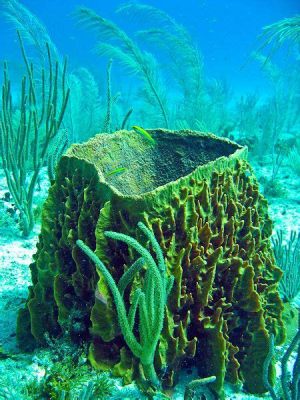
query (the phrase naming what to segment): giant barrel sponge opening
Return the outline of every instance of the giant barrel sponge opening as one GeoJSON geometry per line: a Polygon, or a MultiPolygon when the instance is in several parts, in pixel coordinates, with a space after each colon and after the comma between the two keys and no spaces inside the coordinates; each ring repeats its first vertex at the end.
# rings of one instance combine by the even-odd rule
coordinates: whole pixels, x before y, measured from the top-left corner
{"type": "MultiPolygon", "coordinates": [[[[263,384],[263,364],[267,354],[271,333],[278,344],[284,341],[284,329],[282,319],[282,305],[278,292],[281,271],[276,267],[270,243],[272,224],[268,215],[267,202],[259,192],[257,181],[247,161],[247,149],[226,139],[207,134],[185,130],[177,132],[158,129],[149,131],[156,143],[152,143],[134,131],[120,131],[113,134],[101,134],[82,144],[74,144],[59,162],[55,180],[52,184],[42,213],[42,228],[32,266],[32,284],[27,302],[19,314],[17,335],[21,347],[29,349],[44,342],[45,333],[55,336],[67,334],[75,341],[89,343],[89,360],[96,368],[112,370],[115,375],[124,377],[125,382],[142,379],[138,361],[129,350],[121,334],[112,296],[105,280],[100,278],[93,263],[85,257],[76,244],[78,238],[93,249],[117,282],[137,256],[127,244],[105,238],[104,230],[120,232],[135,238],[152,252],[146,239],[136,227],[140,220],[153,232],[164,254],[168,275],[173,275],[175,280],[166,306],[163,330],[155,354],[155,368],[165,387],[174,386],[179,372],[186,365],[196,366],[200,377],[216,376],[216,381],[210,385],[220,399],[223,395],[224,380],[234,383],[242,382],[246,390],[252,393],[264,393],[266,389],[263,384]]],[[[142,270],[124,293],[125,302],[129,306],[134,291],[144,281],[142,270]]],[[[274,377],[274,369],[272,365],[269,372],[271,382],[274,377]]],[[[139,328],[137,323],[134,329],[137,336],[139,328]]]]}

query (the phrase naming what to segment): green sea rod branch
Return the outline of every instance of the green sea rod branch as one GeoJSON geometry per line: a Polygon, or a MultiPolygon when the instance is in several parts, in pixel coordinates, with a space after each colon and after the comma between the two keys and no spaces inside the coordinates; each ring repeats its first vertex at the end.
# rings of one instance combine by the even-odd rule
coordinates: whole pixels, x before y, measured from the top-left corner
{"type": "Polygon", "coordinates": [[[110,133],[111,129],[111,110],[112,106],[111,89],[111,77],[112,59],[110,59],[107,66],[107,72],[106,70],[107,80],[107,107],[106,114],[103,126],[103,131],[106,132],[110,133]]]}
{"type": "Polygon", "coordinates": [[[139,302],[140,297],[142,293],[142,290],[138,288],[134,293],[132,301],[132,304],[129,311],[128,316],[129,325],[131,329],[132,331],[134,326],[135,320],[136,312],[138,308],[139,302]]]}
{"type": "Polygon", "coordinates": [[[117,311],[118,319],[121,331],[128,346],[134,355],[139,358],[144,370],[145,377],[156,385],[160,384],[154,367],[154,355],[162,330],[167,296],[173,283],[173,278],[167,278],[166,273],[166,269],[163,257],[160,247],[153,234],[143,223],[139,222],[138,226],[148,238],[151,242],[159,262],[159,266],[157,265],[149,251],[133,238],[127,235],[111,231],[105,231],[104,235],[109,238],[121,241],[134,248],[142,257],[137,260],[127,271],[120,280],[118,286],[109,271],[92,250],[79,239],[76,243],[81,249],[94,263],[98,271],[102,274],[108,285],[112,293],[117,311]],[[132,304],[127,315],[125,302],[122,296],[126,286],[133,278],[136,273],[140,271],[145,262],[147,269],[145,274],[143,287],[136,290],[133,294],[132,304]],[[139,311],[139,342],[135,336],[133,330],[136,312],[139,311]]]}
{"type": "MultiPolygon", "coordinates": [[[[150,321],[149,328],[150,332],[148,336],[152,338],[152,343],[148,343],[149,349],[150,350],[149,354],[144,353],[141,359],[143,366],[153,363],[153,359],[150,361],[154,354],[157,342],[158,342],[163,325],[164,315],[164,308],[166,304],[167,298],[166,290],[167,282],[172,282],[168,284],[173,285],[173,277],[167,279],[166,274],[166,268],[160,247],[153,233],[141,222],[139,222],[138,226],[151,242],[157,257],[159,266],[156,264],[151,254],[133,238],[123,234],[109,231],[104,232],[105,236],[115,240],[119,240],[134,248],[144,259],[147,265],[150,270],[146,272],[145,281],[150,283],[144,285],[145,300],[147,304],[147,313],[144,312],[143,303],[144,299],[141,295],[139,306],[141,320],[143,325],[148,324],[148,320],[150,321]],[[153,289],[155,288],[155,294],[154,296],[153,289]]],[[[148,372],[153,374],[152,369],[148,372]]]]}
{"type": "Polygon", "coordinates": [[[126,126],[127,122],[131,115],[133,111],[133,107],[132,109],[131,107],[125,115],[122,122],[121,127],[122,130],[126,128],[126,126]]]}
{"type": "Polygon", "coordinates": [[[155,237],[149,228],[146,227],[143,223],[140,222],[139,221],[138,226],[143,233],[148,237],[155,252],[158,260],[158,267],[160,271],[160,272],[165,273],[165,266],[163,254],[160,246],[157,241],[155,237]]]}
{"type": "MultiPolygon", "coordinates": [[[[153,319],[153,324],[150,330],[154,333],[155,337],[157,336],[156,331],[161,332],[163,323],[163,317],[161,320],[161,315],[164,315],[164,308],[166,301],[162,296],[166,297],[165,292],[166,284],[165,277],[160,273],[160,269],[165,271],[165,266],[157,266],[151,254],[138,242],[134,239],[124,234],[109,231],[105,231],[105,236],[113,239],[121,241],[134,248],[145,260],[148,266],[152,272],[151,277],[157,290],[156,295],[157,302],[156,303],[157,311],[153,319]]],[[[156,242],[156,240],[153,234],[143,223],[139,222],[138,225],[139,227],[148,238],[152,244],[156,242]]],[[[147,300],[151,298],[151,294],[146,291],[147,300]]],[[[156,253],[159,260],[160,265],[162,261],[160,255],[156,253]]],[[[152,302],[149,302],[149,306],[151,307],[152,302]]],[[[155,251],[157,251],[157,246],[159,247],[158,242],[155,251]]]]}
{"type": "Polygon", "coordinates": [[[91,249],[80,240],[77,240],[76,243],[80,248],[94,263],[99,272],[103,275],[111,291],[114,298],[119,320],[120,327],[125,340],[127,344],[135,356],[139,357],[141,352],[141,345],[137,341],[132,332],[128,320],[124,302],[122,297],[112,276],[105,266],[91,249]]]}
{"type": "Polygon", "coordinates": [[[121,294],[122,295],[123,295],[125,290],[128,285],[133,279],[136,274],[141,270],[145,263],[144,259],[142,257],[137,260],[134,263],[124,274],[120,279],[118,283],[118,288],[121,294]]]}

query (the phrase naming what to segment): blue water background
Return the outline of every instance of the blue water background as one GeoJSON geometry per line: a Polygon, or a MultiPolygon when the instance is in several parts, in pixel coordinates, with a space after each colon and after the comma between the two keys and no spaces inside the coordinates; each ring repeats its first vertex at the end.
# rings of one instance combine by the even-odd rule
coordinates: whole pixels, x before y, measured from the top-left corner
{"type": "MultiPolygon", "coordinates": [[[[163,0],[152,0],[144,3],[161,8],[168,13],[187,28],[204,56],[205,74],[206,78],[224,79],[228,82],[237,96],[252,92],[263,94],[269,91],[269,83],[257,62],[249,59],[250,54],[258,47],[257,37],[261,32],[262,27],[282,19],[300,13],[300,0],[234,0],[230,1],[214,0],[163,0]]],[[[62,55],[69,55],[70,70],[83,66],[90,68],[99,82],[103,81],[107,60],[96,55],[93,49],[97,39],[92,33],[76,26],[76,21],[72,14],[77,5],[83,5],[93,9],[102,16],[111,19],[130,34],[140,27],[113,11],[123,2],[116,0],[103,1],[84,0],[80,3],[72,0],[65,1],[59,0],[44,1],[38,0],[24,0],[22,3],[38,16],[46,26],[51,37],[62,55]]],[[[10,60],[17,70],[19,66],[21,71],[21,58],[15,32],[1,15],[0,24],[0,60],[10,60]]],[[[287,61],[286,53],[280,52],[275,60],[283,66],[287,61]]],[[[119,78],[121,73],[115,68],[115,72],[119,78]]]]}

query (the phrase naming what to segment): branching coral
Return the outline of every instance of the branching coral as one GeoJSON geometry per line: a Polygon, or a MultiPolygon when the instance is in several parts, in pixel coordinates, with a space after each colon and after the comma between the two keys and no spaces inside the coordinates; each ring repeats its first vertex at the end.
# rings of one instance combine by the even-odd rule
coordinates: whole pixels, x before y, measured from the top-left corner
{"type": "Polygon", "coordinates": [[[166,55],[168,61],[165,66],[168,70],[168,74],[172,75],[175,81],[178,86],[182,96],[176,117],[176,120],[184,118],[187,122],[187,127],[194,127],[195,118],[199,117],[204,101],[204,91],[203,62],[201,53],[193,41],[186,28],[180,24],[165,12],[153,6],[139,3],[127,3],[118,7],[117,12],[125,16],[138,22],[139,26],[144,25],[151,25],[149,29],[140,30],[136,33],[137,37],[155,45],[155,48],[162,49],[166,55]]]}
{"type": "Polygon", "coordinates": [[[7,19],[19,32],[28,45],[34,46],[41,60],[47,63],[47,53],[45,49],[45,43],[48,43],[53,58],[60,61],[60,55],[47,30],[45,26],[36,15],[35,15],[27,8],[17,0],[1,0],[0,5],[3,13],[7,19]]]}
{"type": "Polygon", "coordinates": [[[274,254],[278,265],[283,271],[283,276],[280,282],[280,291],[284,301],[291,301],[297,296],[300,291],[300,233],[297,234],[295,231],[291,231],[287,244],[284,244],[283,231],[277,231],[277,237],[272,239],[274,254]]]}
{"type": "Polygon", "coordinates": [[[65,127],[69,130],[72,142],[81,142],[88,139],[93,135],[101,131],[102,106],[100,99],[101,97],[98,85],[92,73],[86,68],[79,68],[68,75],[67,79],[71,92],[70,100],[64,123],[65,127]]]}
{"type": "Polygon", "coordinates": [[[23,59],[26,66],[27,76],[23,76],[20,94],[20,118],[17,125],[13,124],[14,112],[12,99],[11,84],[9,78],[7,64],[4,65],[4,81],[2,89],[2,99],[0,117],[0,153],[8,187],[16,205],[20,212],[21,222],[21,229],[24,236],[28,236],[34,227],[33,203],[34,192],[40,171],[47,159],[50,145],[57,135],[61,126],[68,102],[70,92],[65,83],[67,65],[66,60],[61,74],[59,73],[58,62],[53,66],[50,48],[47,43],[45,47],[48,55],[49,75],[45,77],[45,71],[42,69],[41,86],[37,86],[33,65],[28,61],[20,34],[18,33],[23,59]],[[30,154],[32,154],[32,160],[30,160],[30,154]]]}
{"type": "MultiPolygon", "coordinates": [[[[69,138],[73,142],[83,141],[100,131],[101,123],[100,124],[101,114],[99,108],[99,99],[100,97],[97,83],[89,70],[85,68],[80,68],[70,73],[66,73],[66,83],[70,88],[70,97],[68,107],[66,111],[63,125],[67,129],[69,138]]],[[[27,8],[17,0],[0,0],[0,10],[11,25],[20,32],[20,35],[25,43],[33,48],[33,53],[36,57],[32,58],[35,71],[41,72],[41,68],[49,68],[48,63],[48,56],[45,44],[47,42],[53,59],[58,60],[58,71],[62,75],[64,67],[63,58],[42,21],[27,8]]]]}
{"type": "Polygon", "coordinates": [[[300,15],[295,15],[295,16],[281,20],[270,25],[264,27],[262,32],[261,39],[264,41],[260,49],[271,46],[269,57],[271,57],[274,53],[276,51],[287,42],[294,45],[299,46],[300,44],[300,15]]]}
{"type": "Polygon", "coordinates": [[[143,223],[139,222],[138,226],[150,241],[158,259],[157,265],[150,253],[134,239],[126,235],[119,233],[107,231],[103,233],[106,237],[124,242],[136,250],[141,256],[126,272],[120,280],[118,286],[115,282],[109,271],[91,249],[80,240],[76,242],[81,249],[95,264],[100,274],[104,276],[112,293],[117,311],[119,324],[126,343],[134,355],[139,358],[143,367],[146,378],[150,380],[153,384],[158,385],[158,379],[154,367],[154,355],[163,326],[165,307],[168,295],[172,289],[174,277],[167,278],[163,254],[158,243],[153,234],[143,223]],[[133,279],[135,274],[140,271],[145,262],[147,269],[145,275],[143,289],[138,289],[134,292],[133,297],[132,304],[127,315],[125,303],[122,296],[127,286],[133,279]],[[136,338],[133,332],[134,323],[137,311],[139,311],[139,327],[140,343],[136,338]]]}
{"type": "Polygon", "coordinates": [[[79,7],[75,15],[82,25],[95,31],[107,42],[99,42],[96,49],[100,54],[109,56],[110,58],[118,60],[130,73],[138,73],[145,83],[144,88],[147,99],[154,102],[163,119],[165,127],[168,127],[168,115],[166,105],[166,100],[164,95],[163,86],[157,68],[156,61],[152,55],[141,50],[137,45],[124,31],[111,21],[98,15],[93,10],[83,7],[79,7]],[[113,44],[106,41],[113,41],[113,44]]]}

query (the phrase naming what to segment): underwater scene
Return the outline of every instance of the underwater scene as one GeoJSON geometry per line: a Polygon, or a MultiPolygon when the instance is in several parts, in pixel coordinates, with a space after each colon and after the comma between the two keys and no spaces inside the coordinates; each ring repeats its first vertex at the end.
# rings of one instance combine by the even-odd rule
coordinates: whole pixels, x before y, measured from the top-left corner
{"type": "Polygon", "coordinates": [[[108,1],[86,0],[0,0],[0,400],[104,400],[108,399],[237,400],[300,400],[300,0],[174,0],[108,1]]]}

